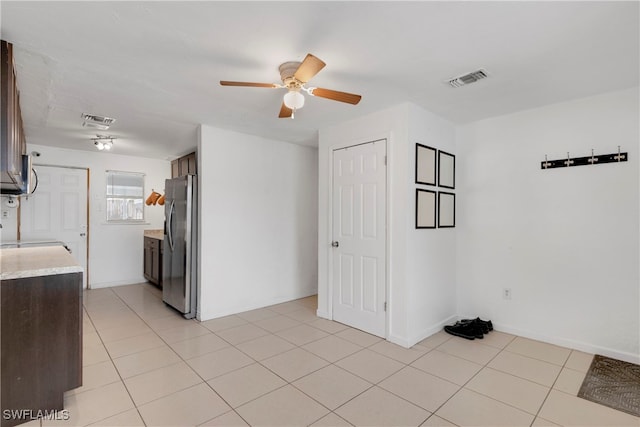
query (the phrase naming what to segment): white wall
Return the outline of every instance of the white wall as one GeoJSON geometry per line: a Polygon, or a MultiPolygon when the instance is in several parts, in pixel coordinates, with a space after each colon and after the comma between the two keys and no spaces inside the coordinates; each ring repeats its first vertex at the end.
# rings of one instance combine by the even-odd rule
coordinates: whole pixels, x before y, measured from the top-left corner
{"type": "Polygon", "coordinates": [[[0,224],[3,226],[0,229],[0,241],[5,242],[17,241],[18,231],[17,227],[18,227],[19,199],[18,197],[6,195],[0,195],[0,224]]]}
{"type": "Polygon", "coordinates": [[[317,149],[214,128],[202,125],[200,129],[198,153],[200,216],[200,235],[199,268],[200,296],[199,319],[205,320],[311,295],[317,292],[317,149]]]}
{"type": "Polygon", "coordinates": [[[414,169],[415,143],[419,142],[455,153],[454,127],[436,116],[412,104],[402,104],[397,106],[337,125],[320,131],[319,148],[319,178],[318,273],[318,316],[332,319],[332,304],[329,298],[331,242],[332,238],[329,224],[331,188],[331,168],[332,150],[337,146],[362,143],[387,137],[387,172],[389,176],[387,192],[389,238],[388,245],[388,275],[387,292],[388,300],[387,339],[398,344],[408,347],[440,329],[443,324],[455,316],[455,230],[415,230],[415,182],[414,169]]]}
{"type": "MultiPolygon", "coordinates": [[[[170,161],[127,156],[95,151],[70,150],[38,145],[28,144],[27,148],[28,152],[37,151],[41,153],[40,157],[34,158],[34,164],[89,168],[90,177],[89,224],[89,255],[88,276],[89,286],[94,288],[144,282],[143,269],[143,229],[162,229],[164,222],[163,206],[145,206],[145,224],[135,225],[126,225],[106,224],[105,209],[106,188],[105,171],[110,170],[145,173],[145,195],[153,188],[160,192],[164,189],[164,180],[170,177],[170,161]]],[[[2,239],[9,240],[4,234],[2,239]]]]}
{"type": "Polygon", "coordinates": [[[491,318],[497,329],[520,335],[639,363],[639,212],[639,108],[638,89],[634,88],[477,122],[460,128],[457,138],[458,200],[458,287],[459,315],[491,318]],[[627,163],[574,167],[565,169],[541,170],[540,164],[546,154],[549,159],[583,156],[616,152],[619,146],[630,155],[627,163]],[[512,300],[502,299],[503,288],[512,289],[512,300]]]}
{"type": "Polygon", "coordinates": [[[409,206],[406,212],[407,242],[406,280],[409,291],[408,305],[409,325],[408,337],[410,346],[441,330],[445,325],[454,321],[457,311],[456,288],[456,228],[415,229],[415,188],[457,193],[457,189],[451,189],[415,184],[415,143],[420,143],[456,155],[455,128],[453,124],[433,114],[414,105],[410,105],[409,112],[408,164],[410,173],[407,187],[409,206]]]}

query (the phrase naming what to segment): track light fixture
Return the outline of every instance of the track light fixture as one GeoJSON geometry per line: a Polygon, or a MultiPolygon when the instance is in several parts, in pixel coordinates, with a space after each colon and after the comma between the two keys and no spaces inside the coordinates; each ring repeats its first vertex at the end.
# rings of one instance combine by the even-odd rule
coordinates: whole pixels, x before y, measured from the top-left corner
{"type": "Polygon", "coordinates": [[[111,150],[113,146],[113,140],[117,138],[115,138],[111,136],[97,135],[96,138],[92,138],[95,147],[100,151],[106,150],[107,151],[111,150]]]}

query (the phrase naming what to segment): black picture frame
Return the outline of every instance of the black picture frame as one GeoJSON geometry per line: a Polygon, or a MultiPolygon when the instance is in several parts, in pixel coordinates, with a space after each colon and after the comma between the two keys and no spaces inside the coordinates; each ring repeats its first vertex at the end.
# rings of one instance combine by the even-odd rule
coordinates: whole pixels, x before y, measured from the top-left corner
{"type": "Polygon", "coordinates": [[[423,189],[416,189],[415,214],[415,229],[432,229],[436,228],[437,203],[436,192],[434,191],[423,189]]]}
{"type": "Polygon", "coordinates": [[[438,192],[438,228],[455,228],[455,194],[448,192],[444,192],[440,191],[442,192],[438,192]]]}
{"type": "Polygon", "coordinates": [[[436,156],[437,150],[434,148],[416,142],[415,161],[415,183],[425,185],[436,185],[436,156]]]}
{"type": "Polygon", "coordinates": [[[439,150],[438,153],[438,186],[444,188],[455,189],[455,155],[450,153],[439,150]]]}

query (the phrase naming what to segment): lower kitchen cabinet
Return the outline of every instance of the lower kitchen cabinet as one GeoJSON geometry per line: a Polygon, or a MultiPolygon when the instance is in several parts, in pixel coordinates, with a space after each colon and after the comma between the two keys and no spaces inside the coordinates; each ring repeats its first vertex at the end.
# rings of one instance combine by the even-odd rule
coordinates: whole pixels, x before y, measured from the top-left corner
{"type": "Polygon", "coordinates": [[[161,239],[144,236],[144,277],[150,282],[162,288],[162,267],[163,243],[161,239]]]}
{"type": "Polygon", "coordinates": [[[64,392],[82,386],[82,272],[2,280],[0,296],[1,302],[1,402],[2,412],[1,427],[8,427],[27,422],[41,414],[51,414],[64,408],[64,392]]]}

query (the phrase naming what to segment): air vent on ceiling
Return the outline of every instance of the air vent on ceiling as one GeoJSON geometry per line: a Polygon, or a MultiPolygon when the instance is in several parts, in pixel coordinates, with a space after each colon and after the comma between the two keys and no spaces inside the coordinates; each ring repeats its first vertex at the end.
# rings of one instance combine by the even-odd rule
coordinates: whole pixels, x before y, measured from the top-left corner
{"type": "Polygon", "coordinates": [[[99,129],[103,130],[107,130],[109,127],[116,119],[97,115],[84,113],[83,112],[82,117],[84,121],[83,124],[84,127],[90,127],[99,129]]]}
{"type": "Polygon", "coordinates": [[[488,75],[485,70],[481,69],[476,71],[468,73],[464,75],[451,79],[447,81],[449,85],[455,88],[477,82],[477,81],[488,77],[488,75]]]}

